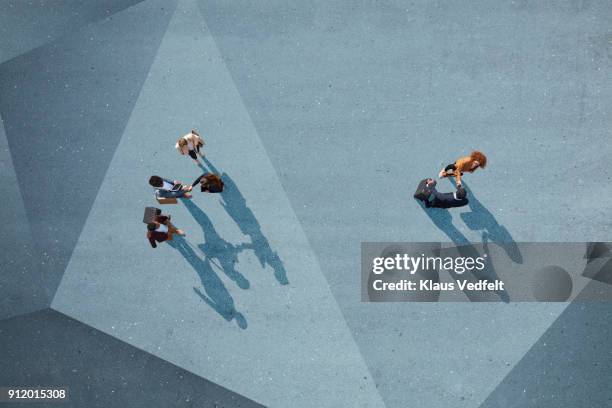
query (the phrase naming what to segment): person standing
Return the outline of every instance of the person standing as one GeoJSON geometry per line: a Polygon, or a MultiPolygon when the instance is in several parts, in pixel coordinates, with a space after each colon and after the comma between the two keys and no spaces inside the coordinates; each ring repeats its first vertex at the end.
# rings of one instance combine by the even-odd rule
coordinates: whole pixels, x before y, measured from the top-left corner
{"type": "Polygon", "coordinates": [[[188,155],[195,161],[196,165],[201,166],[201,163],[198,159],[198,154],[201,157],[205,156],[201,153],[201,147],[205,144],[202,138],[196,131],[192,129],[191,132],[186,135],[179,138],[175,146],[181,155],[188,155]]]}
{"type": "Polygon", "coordinates": [[[451,164],[450,164],[440,171],[439,176],[440,178],[451,177],[455,177],[456,183],[459,187],[461,184],[461,177],[464,172],[473,172],[479,168],[485,168],[487,163],[487,158],[481,151],[472,151],[469,156],[463,157],[451,164]]]}
{"type": "Polygon", "coordinates": [[[146,235],[149,242],[153,248],[157,248],[157,242],[172,241],[174,233],[183,237],[185,234],[182,230],[178,229],[171,223],[169,215],[160,215],[162,214],[154,216],[156,217],[151,222],[147,224],[147,233],[146,235]]]}
{"type": "Polygon", "coordinates": [[[192,184],[192,188],[199,184],[200,184],[202,192],[217,193],[221,193],[224,188],[224,183],[221,178],[217,175],[213,173],[205,173],[198,177],[192,184]]]}

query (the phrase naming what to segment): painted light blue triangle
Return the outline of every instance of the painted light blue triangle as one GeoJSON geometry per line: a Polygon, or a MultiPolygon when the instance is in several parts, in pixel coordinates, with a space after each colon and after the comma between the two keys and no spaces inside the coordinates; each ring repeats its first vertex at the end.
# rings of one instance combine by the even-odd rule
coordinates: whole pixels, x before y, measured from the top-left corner
{"type": "Polygon", "coordinates": [[[0,239],[0,319],[41,309],[48,306],[48,299],[45,293],[38,258],[33,248],[31,232],[14,168],[2,120],[0,117],[0,173],[2,177],[0,184],[0,196],[2,200],[2,209],[3,215],[0,239]]]}
{"type": "Polygon", "coordinates": [[[274,407],[295,407],[384,406],[375,386],[266,153],[194,0],[185,0],[178,6],[83,230],[51,307],[131,344],[263,404],[274,407]],[[206,141],[207,160],[226,180],[226,191],[221,195],[195,193],[193,201],[164,207],[176,225],[186,231],[187,236],[152,249],[146,240],[142,214],[145,206],[157,205],[147,181],[152,173],[189,183],[202,172],[188,157],[181,157],[173,147],[177,138],[193,127],[198,129],[206,141]]]}
{"type": "MultiPolygon", "coordinates": [[[[358,241],[449,241],[450,232],[460,232],[471,241],[481,241],[483,221],[499,233],[504,225],[516,241],[610,239],[608,216],[600,203],[612,197],[609,181],[592,175],[609,154],[609,105],[611,88],[600,86],[610,74],[606,58],[609,8],[600,2],[585,2],[582,11],[542,9],[545,26],[525,19],[527,10],[518,11],[509,3],[475,2],[478,12],[447,1],[444,7],[432,7],[430,2],[288,2],[245,5],[216,0],[200,1],[206,20],[298,215],[339,304],[388,407],[405,407],[408,394],[411,407],[476,407],[566,307],[562,304],[436,304],[369,305],[358,303],[359,281],[354,276],[360,260],[358,241]],[[486,170],[465,177],[478,200],[485,206],[473,231],[461,214],[469,209],[454,210],[433,221],[410,197],[419,180],[434,175],[457,156],[474,148],[482,148],[491,158],[486,170]],[[532,39],[543,36],[550,39],[569,38],[578,45],[564,48],[564,63],[553,62],[532,39]],[[544,156],[549,163],[572,162],[572,186],[557,176],[557,168],[540,164],[544,156]],[[471,56],[488,57],[488,50],[505,50],[498,65],[487,67],[471,56]],[[473,27],[462,24],[476,13],[487,17],[473,27]],[[512,172],[507,163],[521,163],[520,172],[512,172]],[[482,41],[464,41],[464,37],[476,34],[482,41]],[[516,55],[535,63],[516,63],[516,55]],[[529,119],[529,126],[520,125],[520,118],[529,119]],[[458,31],[438,28],[452,24],[458,31]],[[550,202],[563,202],[551,211],[550,202]],[[597,192],[586,197],[581,191],[597,192]],[[555,104],[553,119],[549,104],[555,104]]],[[[451,192],[452,185],[441,183],[439,187],[451,192]]],[[[556,55],[554,40],[546,45],[556,55]]]]}
{"type": "MultiPolygon", "coordinates": [[[[449,241],[449,234],[479,243],[483,228],[473,231],[459,213],[473,213],[467,208],[441,213],[432,220],[411,197],[419,179],[434,175],[463,149],[480,146],[490,155],[492,165],[465,178],[472,189],[471,204],[482,203],[472,217],[503,237],[506,226],[517,241],[559,237],[559,213],[555,211],[498,211],[508,202],[508,185],[500,182],[508,169],[499,163],[519,162],[523,149],[499,149],[499,140],[511,140],[515,128],[502,125],[495,131],[508,136],[491,138],[491,126],[480,119],[483,111],[468,104],[456,104],[474,89],[471,79],[440,71],[439,54],[449,42],[433,28],[422,30],[421,23],[432,18],[459,19],[456,6],[432,13],[426,2],[405,7],[379,2],[353,4],[349,2],[285,2],[281,8],[268,5],[236,6],[225,1],[199,1],[221,52],[284,185],[361,352],[388,408],[410,406],[434,408],[478,406],[565,308],[566,304],[369,304],[359,303],[360,283],[354,272],[360,268],[359,241],[449,241]],[[431,72],[440,86],[432,88],[431,72]]],[[[500,95],[496,82],[485,86],[482,99],[474,99],[481,108],[500,95]]],[[[537,161],[532,161],[531,179],[550,180],[537,161]]],[[[527,117],[531,100],[525,99],[512,112],[527,117]]],[[[459,51],[451,65],[472,69],[469,59],[462,62],[459,51]]],[[[554,145],[559,133],[545,126],[533,132],[552,132],[549,139],[554,145]]],[[[605,231],[589,221],[582,231],[605,231]]],[[[523,17],[510,14],[518,25],[525,26],[523,17]]],[[[509,29],[504,38],[516,42],[509,29]]],[[[494,18],[506,19],[509,15],[501,13],[494,18]]],[[[441,182],[440,189],[453,188],[441,182]]]]}
{"type": "Polygon", "coordinates": [[[15,171],[20,187],[48,297],[52,299],[111,159],[172,14],[174,3],[164,0],[148,0],[75,31],[28,53],[0,64],[0,109],[15,171]]]}

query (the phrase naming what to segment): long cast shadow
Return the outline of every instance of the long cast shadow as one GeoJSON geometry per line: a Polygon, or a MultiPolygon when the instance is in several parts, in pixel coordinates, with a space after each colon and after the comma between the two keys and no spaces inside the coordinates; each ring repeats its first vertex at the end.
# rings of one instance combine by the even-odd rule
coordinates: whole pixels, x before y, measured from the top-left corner
{"type": "Polygon", "coordinates": [[[175,235],[173,240],[167,241],[170,246],[178,251],[189,263],[197,273],[202,283],[203,291],[195,287],[193,289],[196,294],[227,321],[236,320],[237,325],[242,329],[246,329],[248,325],[246,320],[243,315],[236,310],[233,298],[221,280],[213,270],[208,260],[200,258],[193,249],[183,237],[175,235]]]}
{"type": "MultiPolygon", "coordinates": [[[[523,263],[523,258],[518,246],[509,232],[504,226],[499,224],[491,212],[479,201],[465,182],[462,183],[468,195],[469,205],[470,212],[460,214],[463,221],[471,230],[481,231],[485,232],[492,242],[503,249],[511,260],[516,263],[523,263]]],[[[454,179],[450,181],[454,184],[454,179]]]]}
{"type": "MultiPolygon", "coordinates": [[[[422,201],[416,200],[425,213],[438,228],[446,234],[455,245],[454,249],[463,257],[467,257],[476,258],[486,254],[486,265],[483,271],[479,271],[473,270],[468,273],[462,274],[458,274],[453,271],[448,272],[454,280],[466,279],[472,282],[476,282],[483,279],[491,281],[498,279],[494,266],[489,255],[488,244],[488,238],[483,235],[483,254],[456,228],[452,221],[452,215],[448,209],[436,208],[427,208],[422,201]]],[[[471,302],[487,301],[488,297],[487,293],[477,293],[465,290],[464,292],[471,302]]],[[[504,290],[495,292],[503,302],[509,302],[510,298],[507,292],[504,290]]]]}
{"type": "Polygon", "coordinates": [[[436,208],[427,208],[423,202],[419,200],[416,200],[425,213],[436,226],[449,237],[452,242],[457,246],[470,244],[469,240],[456,228],[452,221],[452,215],[448,209],[436,208]]]}
{"type": "MultiPolygon", "coordinates": [[[[268,265],[273,269],[275,278],[280,284],[285,285],[289,283],[284,265],[282,261],[276,252],[272,250],[268,240],[261,230],[261,226],[253,213],[246,203],[246,200],[232,179],[227,173],[223,173],[222,178],[224,185],[224,190],[221,195],[223,201],[221,203],[228,214],[238,226],[243,234],[249,236],[251,242],[239,245],[238,249],[252,249],[259,261],[262,267],[268,265]]],[[[206,158],[202,159],[213,173],[221,174],[215,166],[206,158]]]]}
{"type": "Polygon", "coordinates": [[[224,240],[217,232],[208,216],[189,199],[182,199],[183,204],[202,228],[205,241],[205,243],[198,246],[205,255],[208,260],[217,260],[219,264],[217,266],[232,280],[242,289],[247,289],[251,286],[249,282],[236,268],[236,263],[238,263],[238,254],[243,250],[242,245],[238,246],[232,244],[224,240]]]}

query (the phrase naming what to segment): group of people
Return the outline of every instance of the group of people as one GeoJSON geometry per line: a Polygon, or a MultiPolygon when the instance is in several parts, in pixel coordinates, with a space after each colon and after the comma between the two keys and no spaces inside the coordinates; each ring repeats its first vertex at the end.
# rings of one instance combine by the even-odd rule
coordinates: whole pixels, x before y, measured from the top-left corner
{"type": "MultiPolygon", "coordinates": [[[[173,180],[154,175],[150,177],[149,183],[155,190],[155,196],[159,199],[174,199],[178,198],[191,199],[193,188],[199,185],[202,192],[215,193],[223,192],[224,184],[220,176],[216,174],[207,172],[201,175],[192,184],[185,184],[177,180],[173,180]]],[[[153,248],[157,248],[157,242],[162,242],[172,240],[174,234],[181,235],[186,235],[183,231],[175,227],[171,222],[171,216],[162,214],[159,210],[154,217],[147,223],[147,238],[153,248]]],[[[201,150],[205,143],[199,134],[194,129],[188,134],[179,138],[175,147],[181,155],[189,155],[200,168],[202,165],[197,156],[204,158],[204,154],[201,150]]]]}
{"type": "Polygon", "coordinates": [[[469,156],[463,157],[448,165],[440,171],[439,178],[455,177],[455,191],[446,193],[438,192],[436,188],[437,183],[435,179],[429,178],[422,181],[414,196],[418,199],[422,200],[427,208],[446,208],[461,207],[467,205],[469,201],[467,195],[466,189],[462,186],[462,177],[465,172],[471,173],[480,168],[485,168],[487,163],[487,158],[481,151],[472,151],[469,156]]]}
{"type": "MultiPolygon", "coordinates": [[[[480,168],[485,168],[487,164],[487,158],[481,151],[472,151],[469,156],[463,157],[448,165],[440,171],[439,178],[448,178],[453,177],[455,181],[455,192],[440,193],[436,188],[437,182],[432,178],[422,180],[414,197],[424,202],[426,208],[449,208],[466,206],[469,202],[466,189],[462,185],[462,177],[465,172],[471,173],[480,168]]],[[[199,176],[192,184],[185,184],[177,180],[173,180],[154,175],[150,177],[149,183],[155,190],[155,196],[159,199],[174,199],[178,198],[191,199],[193,188],[199,184],[201,192],[218,193],[223,192],[224,184],[219,175],[207,172],[199,176]]],[[[174,234],[185,235],[183,231],[175,227],[171,222],[171,215],[162,215],[160,211],[147,223],[147,238],[153,248],[157,248],[157,242],[172,240],[174,234]]],[[[188,155],[199,167],[203,167],[197,156],[204,158],[201,148],[206,144],[196,130],[192,130],[188,134],[179,138],[175,147],[181,155],[188,155]]]]}

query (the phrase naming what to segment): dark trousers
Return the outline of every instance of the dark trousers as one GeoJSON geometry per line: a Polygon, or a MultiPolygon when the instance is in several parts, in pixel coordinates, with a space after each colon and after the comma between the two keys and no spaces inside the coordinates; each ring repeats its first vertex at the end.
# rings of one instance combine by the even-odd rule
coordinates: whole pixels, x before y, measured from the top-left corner
{"type": "Polygon", "coordinates": [[[192,159],[197,160],[197,154],[195,154],[200,152],[200,145],[196,145],[198,146],[195,146],[194,150],[189,150],[189,155],[192,159]]]}

